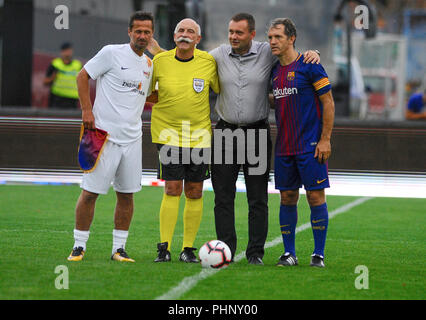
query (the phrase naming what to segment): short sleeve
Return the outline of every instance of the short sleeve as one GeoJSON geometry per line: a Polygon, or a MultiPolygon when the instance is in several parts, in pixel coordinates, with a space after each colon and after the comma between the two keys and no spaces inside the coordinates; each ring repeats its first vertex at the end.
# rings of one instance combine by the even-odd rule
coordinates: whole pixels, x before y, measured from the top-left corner
{"type": "Polygon", "coordinates": [[[152,80],[152,73],[150,76],[150,83],[149,85],[147,97],[151,95],[154,90],[153,91],[152,80]]]}
{"type": "Polygon", "coordinates": [[[91,59],[84,65],[84,68],[87,72],[91,78],[95,80],[107,72],[112,68],[112,54],[110,46],[105,46],[91,59]]]}
{"type": "Polygon", "coordinates": [[[321,64],[309,64],[311,78],[311,82],[315,89],[315,90],[320,96],[330,91],[331,89],[331,84],[329,80],[328,76],[325,70],[321,64]]]}
{"type": "Polygon", "coordinates": [[[153,68],[153,62],[146,54],[145,56],[147,60],[147,64],[149,69],[149,84],[147,97],[151,95],[153,90],[152,86],[153,68]]]}
{"type": "Polygon", "coordinates": [[[46,77],[50,77],[53,73],[57,71],[57,69],[52,65],[54,64],[50,64],[46,72],[46,77]]]}
{"type": "Polygon", "coordinates": [[[157,80],[158,68],[159,66],[158,61],[154,56],[153,63],[152,75],[150,83],[150,88],[149,90],[152,94],[152,92],[157,90],[156,86],[157,80]]]}
{"type": "Polygon", "coordinates": [[[415,113],[419,113],[422,109],[423,105],[423,95],[419,94],[414,94],[410,99],[408,103],[408,110],[409,110],[415,113]]]}
{"type": "Polygon", "coordinates": [[[220,92],[220,87],[218,75],[217,70],[217,65],[215,61],[214,63],[214,68],[212,74],[212,76],[210,82],[210,88],[217,94],[221,93],[220,92]]]}
{"type": "Polygon", "coordinates": [[[216,62],[219,59],[220,51],[219,52],[220,48],[219,46],[218,48],[216,48],[210,51],[209,53],[215,60],[216,62]]]}

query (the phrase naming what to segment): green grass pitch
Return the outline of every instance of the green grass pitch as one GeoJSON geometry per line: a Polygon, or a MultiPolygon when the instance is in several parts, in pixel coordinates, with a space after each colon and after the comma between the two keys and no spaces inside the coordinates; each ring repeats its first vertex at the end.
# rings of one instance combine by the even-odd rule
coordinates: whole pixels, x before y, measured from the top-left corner
{"type": "MultiPolygon", "coordinates": [[[[184,278],[199,274],[201,270],[200,264],[190,265],[177,261],[182,243],[182,222],[183,200],[172,246],[172,263],[155,264],[156,244],[159,240],[158,214],[163,190],[159,188],[144,187],[142,191],[135,195],[135,211],[126,248],[129,255],[137,261],[133,264],[120,263],[110,260],[115,196],[113,191],[99,198],[84,261],[74,264],[66,260],[73,246],[74,208],[80,190],[78,186],[0,185],[0,246],[2,254],[0,261],[0,299],[154,299],[168,292],[179,284],[184,278]],[[69,288],[60,290],[55,287],[55,268],[61,265],[68,267],[69,288]]],[[[279,268],[274,265],[283,251],[282,243],[266,249],[263,267],[248,265],[244,259],[199,282],[191,289],[181,295],[178,299],[191,300],[217,300],[348,299],[402,299],[425,299],[426,211],[426,199],[405,199],[373,198],[330,220],[326,249],[326,269],[309,268],[310,255],[314,244],[310,227],[296,235],[296,248],[300,266],[291,268],[279,268]],[[368,267],[368,289],[357,289],[355,285],[359,276],[367,276],[365,272],[355,273],[356,267],[361,265],[368,267]]],[[[198,249],[205,241],[215,239],[212,192],[204,192],[204,214],[195,245],[198,249]]],[[[237,254],[245,249],[247,242],[247,206],[245,194],[238,193],[236,203],[236,221],[239,244],[237,254]]],[[[280,236],[278,217],[279,205],[279,196],[274,194],[270,196],[269,234],[267,242],[280,236]]],[[[355,197],[340,197],[328,196],[327,201],[330,212],[355,200],[355,197]]],[[[309,222],[309,212],[305,197],[301,196],[299,204],[299,226],[309,222]]]]}

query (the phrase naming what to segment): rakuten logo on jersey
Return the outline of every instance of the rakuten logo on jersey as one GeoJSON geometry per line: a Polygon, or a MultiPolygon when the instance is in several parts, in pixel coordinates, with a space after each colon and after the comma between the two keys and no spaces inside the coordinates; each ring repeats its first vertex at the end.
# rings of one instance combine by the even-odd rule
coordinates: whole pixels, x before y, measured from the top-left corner
{"type": "Polygon", "coordinates": [[[279,99],[287,97],[291,95],[299,94],[297,88],[277,88],[273,90],[273,94],[275,99],[279,99]]]}

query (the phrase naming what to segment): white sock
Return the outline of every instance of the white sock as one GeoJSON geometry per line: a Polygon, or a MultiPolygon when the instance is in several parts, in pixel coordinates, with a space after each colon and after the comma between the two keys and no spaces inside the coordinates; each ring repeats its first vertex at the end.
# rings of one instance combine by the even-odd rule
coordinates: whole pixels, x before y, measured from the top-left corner
{"type": "Polygon", "coordinates": [[[112,254],[114,254],[119,248],[125,249],[125,245],[127,240],[128,235],[128,231],[118,230],[114,229],[113,232],[113,243],[112,254]]]}
{"type": "Polygon", "coordinates": [[[86,243],[89,237],[90,231],[83,231],[75,229],[74,230],[74,237],[75,241],[74,246],[73,248],[78,247],[83,247],[83,251],[86,251],[86,243]]]}

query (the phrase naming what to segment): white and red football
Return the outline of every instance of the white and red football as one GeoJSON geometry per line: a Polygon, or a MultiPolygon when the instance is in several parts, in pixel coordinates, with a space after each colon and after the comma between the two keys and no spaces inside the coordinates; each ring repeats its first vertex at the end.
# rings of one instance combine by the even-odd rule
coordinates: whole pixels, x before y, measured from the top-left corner
{"type": "Polygon", "coordinates": [[[199,259],[203,268],[213,268],[217,269],[225,267],[229,265],[231,261],[232,257],[231,251],[227,244],[221,241],[217,240],[212,240],[207,242],[200,248],[199,253],[199,259]]]}

